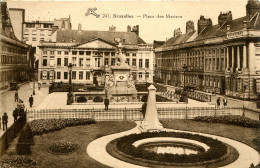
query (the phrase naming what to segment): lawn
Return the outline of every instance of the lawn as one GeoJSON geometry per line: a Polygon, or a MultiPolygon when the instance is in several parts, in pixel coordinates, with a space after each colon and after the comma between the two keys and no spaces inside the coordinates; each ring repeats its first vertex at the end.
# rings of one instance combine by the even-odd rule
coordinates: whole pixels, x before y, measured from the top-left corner
{"type": "MultiPolygon", "coordinates": [[[[37,167],[42,168],[95,168],[105,168],[108,167],[96,161],[88,156],[86,152],[86,148],[90,142],[102,136],[124,131],[135,127],[135,122],[115,121],[105,121],[103,122],[98,122],[95,124],[81,126],[69,127],[61,130],[38,136],[34,136],[35,145],[31,147],[32,151],[32,155],[27,156],[38,162],[37,163],[37,167]],[[48,147],[53,143],[57,142],[63,140],[69,141],[80,145],[76,152],[68,155],[55,155],[47,152],[48,147]]],[[[257,150],[258,146],[252,140],[258,136],[258,129],[254,128],[247,128],[238,126],[230,125],[226,125],[218,123],[207,123],[199,122],[191,120],[179,120],[165,120],[161,121],[161,122],[165,128],[169,128],[183,130],[206,133],[213,134],[225,137],[231,138],[244,143],[252,147],[257,150]]],[[[15,156],[15,145],[16,141],[14,141],[11,146],[6,153],[1,159],[5,159],[11,156],[15,156]]]]}

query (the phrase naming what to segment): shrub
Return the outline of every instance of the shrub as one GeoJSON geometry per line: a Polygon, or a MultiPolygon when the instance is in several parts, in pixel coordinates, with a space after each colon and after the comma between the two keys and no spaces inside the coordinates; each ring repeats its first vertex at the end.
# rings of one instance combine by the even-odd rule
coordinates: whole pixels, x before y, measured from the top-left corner
{"type": "Polygon", "coordinates": [[[253,141],[254,143],[258,145],[259,143],[260,145],[260,136],[259,136],[253,139],[253,141]]]}
{"type": "Polygon", "coordinates": [[[96,96],[93,100],[93,102],[103,102],[103,98],[100,96],[96,96]]]}
{"type": "Polygon", "coordinates": [[[245,127],[254,128],[258,128],[259,126],[259,122],[255,120],[254,120],[241,116],[231,115],[233,116],[228,115],[230,116],[200,116],[193,119],[196,121],[202,122],[215,123],[219,123],[235,125],[245,127]]]}
{"type": "Polygon", "coordinates": [[[33,135],[32,131],[29,125],[27,123],[24,128],[21,130],[20,135],[18,139],[18,142],[16,146],[16,151],[18,155],[24,155],[29,154],[31,153],[30,146],[34,144],[33,135]]]}
{"type": "Polygon", "coordinates": [[[220,157],[224,156],[227,152],[227,146],[225,145],[221,142],[217,140],[207,137],[206,137],[196,134],[181,133],[175,132],[146,132],[148,133],[134,134],[133,134],[116,139],[116,146],[118,150],[126,154],[133,156],[137,158],[140,158],[148,160],[152,160],[161,162],[182,163],[191,163],[207,161],[220,158],[220,157]],[[132,145],[134,142],[139,140],[148,138],[152,138],[153,137],[175,137],[195,140],[206,144],[211,148],[205,152],[200,153],[196,154],[185,155],[171,154],[167,153],[163,154],[159,154],[147,151],[132,145]]]}
{"type": "Polygon", "coordinates": [[[49,146],[49,152],[53,153],[54,154],[69,154],[75,152],[78,146],[77,144],[73,144],[73,143],[62,140],[62,141],[54,143],[53,144],[49,146]]]}
{"type": "Polygon", "coordinates": [[[12,157],[8,159],[1,160],[1,165],[0,167],[5,168],[21,167],[29,168],[34,167],[36,167],[37,162],[27,157],[23,156],[18,156],[20,157],[12,157]]]}

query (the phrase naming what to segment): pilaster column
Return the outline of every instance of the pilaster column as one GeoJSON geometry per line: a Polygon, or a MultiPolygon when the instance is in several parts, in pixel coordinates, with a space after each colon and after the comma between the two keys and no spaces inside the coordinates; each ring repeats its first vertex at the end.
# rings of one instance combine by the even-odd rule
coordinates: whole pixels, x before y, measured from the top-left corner
{"type": "Polygon", "coordinates": [[[232,63],[231,67],[233,70],[234,66],[234,47],[232,45],[232,63]]]}
{"type": "Polygon", "coordinates": [[[211,48],[211,68],[209,69],[214,70],[213,59],[213,50],[211,48]]]}
{"type": "Polygon", "coordinates": [[[248,63],[249,66],[247,67],[249,67],[251,72],[253,72],[255,69],[255,49],[254,42],[250,42],[248,48],[248,61],[249,65],[248,63]]]}
{"type": "Polygon", "coordinates": [[[215,58],[214,65],[215,63],[214,67],[216,67],[213,69],[217,70],[217,49],[218,51],[217,47],[214,51],[215,51],[215,58]]]}
{"type": "Polygon", "coordinates": [[[246,45],[243,45],[243,68],[246,68],[247,66],[247,56],[246,45]]]}
{"type": "Polygon", "coordinates": [[[226,68],[229,68],[229,48],[227,46],[226,51],[226,68]]]}
{"type": "Polygon", "coordinates": [[[240,48],[241,47],[237,46],[237,68],[240,69],[240,48]]]}

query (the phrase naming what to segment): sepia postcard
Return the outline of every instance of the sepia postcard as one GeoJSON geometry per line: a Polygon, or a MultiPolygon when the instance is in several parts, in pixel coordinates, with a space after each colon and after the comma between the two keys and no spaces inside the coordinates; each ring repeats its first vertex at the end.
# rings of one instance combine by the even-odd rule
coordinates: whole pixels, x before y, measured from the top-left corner
{"type": "Polygon", "coordinates": [[[258,168],[260,164],[259,146],[260,80],[260,0],[222,0],[110,1],[106,0],[92,1],[28,1],[2,0],[0,4],[1,19],[0,54],[0,168],[140,168],[144,167],[163,168],[258,168]]]}

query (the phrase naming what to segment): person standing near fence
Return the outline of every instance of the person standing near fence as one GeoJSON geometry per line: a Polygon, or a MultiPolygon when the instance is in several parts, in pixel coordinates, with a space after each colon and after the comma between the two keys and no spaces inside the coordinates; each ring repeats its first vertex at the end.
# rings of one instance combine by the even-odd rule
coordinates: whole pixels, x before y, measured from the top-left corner
{"type": "Polygon", "coordinates": [[[34,100],[32,94],[31,97],[29,99],[30,107],[32,107],[33,103],[34,100]]]}
{"type": "Polygon", "coordinates": [[[41,83],[38,83],[38,89],[39,91],[41,87],[41,83]]]}
{"type": "Polygon", "coordinates": [[[219,96],[217,99],[217,107],[220,108],[220,105],[221,101],[219,96]]]}
{"type": "Polygon", "coordinates": [[[17,120],[18,114],[18,109],[16,107],[15,110],[13,112],[14,122],[18,121],[17,120]]]}
{"type": "Polygon", "coordinates": [[[19,100],[18,90],[15,91],[15,97],[14,95],[15,99],[15,102],[18,102],[19,100]]]}
{"type": "Polygon", "coordinates": [[[109,99],[107,97],[104,101],[105,107],[105,111],[108,111],[109,101],[109,99]]]}
{"type": "Polygon", "coordinates": [[[147,102],[145,101],[142,106],[142,110],[141,108],[143,117],[144,119],[145,117],[147,105],[147,102]]]}
{"type": "Polygon", "coordinates": [[[3,131],[7,130],[8,117],[6,111],[2,117],[3,131]]]}
{"type": "Polygon", "coordinates": [[[224,107],[227,106],[227,99],[228,98],[224,97],[223,102],[224,107]]]}

